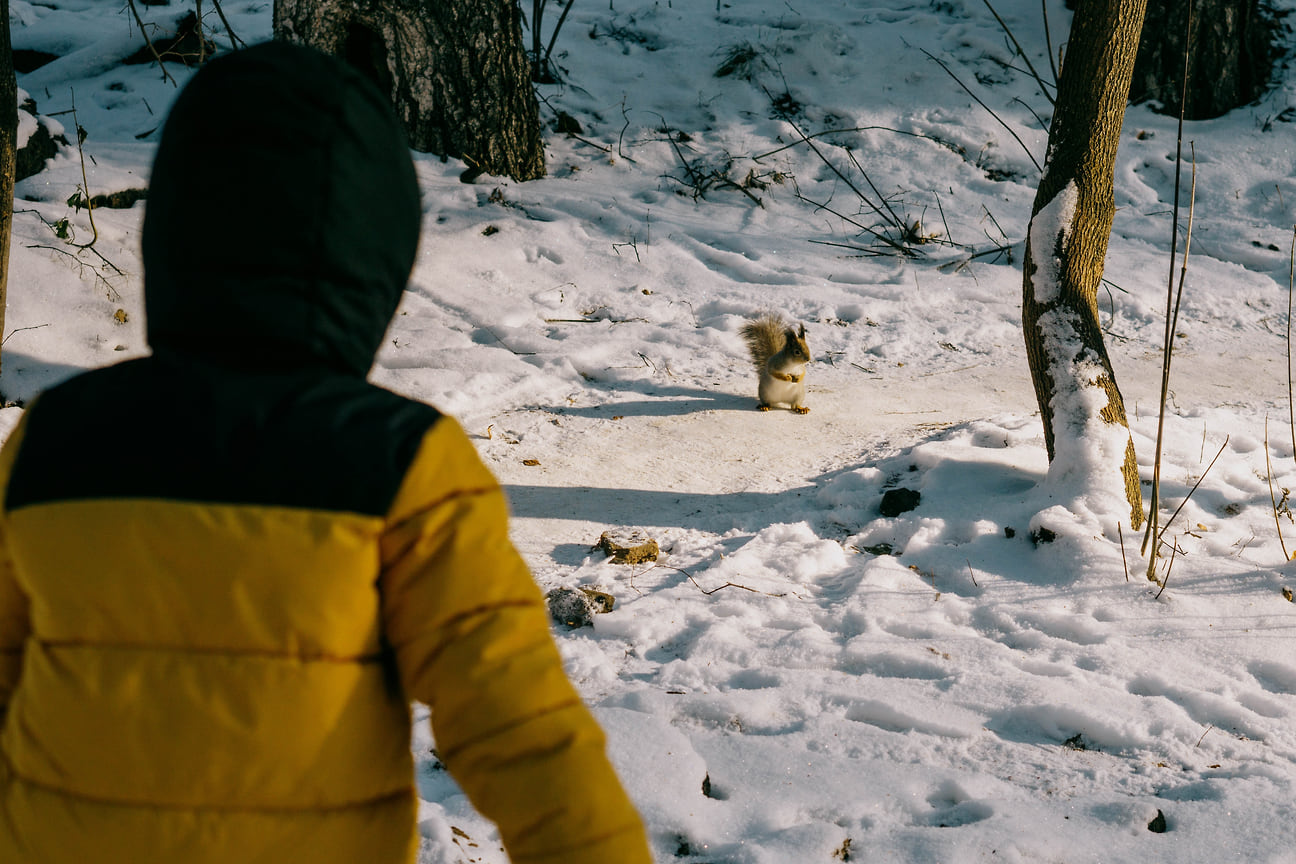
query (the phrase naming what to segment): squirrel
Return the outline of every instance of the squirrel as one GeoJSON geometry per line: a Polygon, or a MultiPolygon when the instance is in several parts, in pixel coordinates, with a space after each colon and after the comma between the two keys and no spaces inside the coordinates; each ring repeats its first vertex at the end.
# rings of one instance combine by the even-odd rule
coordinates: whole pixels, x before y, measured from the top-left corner
{"type": "Polygon", "coordinates": [[[758,410],[766,411],[777,404],[786,404],[794,413],[805,414],[810,410],[803,404],[805,397],[805,367],[811,360],[803,324],[796,330],[776,313],[766,313],[746,323],[740,332],[749,349],[752,361],[759,375],[758,396],[758,410]]]}

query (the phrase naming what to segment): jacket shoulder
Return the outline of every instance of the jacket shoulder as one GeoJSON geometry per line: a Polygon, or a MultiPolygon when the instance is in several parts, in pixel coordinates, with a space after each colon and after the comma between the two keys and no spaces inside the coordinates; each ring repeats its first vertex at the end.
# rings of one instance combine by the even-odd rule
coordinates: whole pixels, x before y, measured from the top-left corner
{"type": "Polygon", "coordinates": [[[339,376],[257,376],[249,374],[217,374],[172,367],[147,358],[80,375],[43,394],[28,411],[25,434],[7,488],[6,509],[62,500],[98,498],[150,498],[303,508],[386,515],[426,432],[444,419],[438,410],[354,378],[339,376]]]}

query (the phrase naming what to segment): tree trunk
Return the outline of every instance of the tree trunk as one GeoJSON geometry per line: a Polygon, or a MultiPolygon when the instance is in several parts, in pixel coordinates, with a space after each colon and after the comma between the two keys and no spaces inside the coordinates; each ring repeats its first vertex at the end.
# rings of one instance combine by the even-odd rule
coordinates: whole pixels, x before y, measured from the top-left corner
{"type": "Polygon", "coordinates": [[[1033,207],[1024,260],[1023,327],[1028,360],[1042,417],[1052,480],[1071,480],[1123,492],[1133,528],[1142,525],[1142,498],[1135,455],[1122,398],[1104,344],[1098,314],[1097,297],[1114,214],[1113,171],[1146,0],[1082,0],[1073,21],[1049,135],[1048,156],[1033,207]]]}
{"type": "Polygon", "coordinates": [[[1190,77],[1185,110],[1185,119],[1210,119],[1259,98],[1270,80],[1274,58],[1272,22],[1260,12],[1259,0],[1193,0],[1191,33],[1187,33],[1188,0],[1148,0],[1147,13],[1130,92],[1131,102],[1152,100],[1162,106],[1163,113],[1178,114],[1183,80],[1186,36],[1190,60],[1190,77]]]}
{"type": "MultiPolygon", "coordinates": [[[[1259,0],[1193,0],[1193,25],[1188,40],[1191,60],[1189,88],[1185,108],[1185,119],[1209,119],[1256,100],[1268,86],[1279,53],[1275,47],[1276,21],[1262,10],[1259,0]]],[[[1188,0],[1149,0],[1129,97],[1132,102],[1153,101],[1162,113],[1177,114],[1182,96],[1188,0]]],[[[1067,8],[1075,9],[1075,0],[1067,0],[1067,8]]]]}
{"type": "Polygon", "coordinates": [[[302,43],[348,60],[390,95],[413,149],[463,159],[473,170],[525,180],[544,176],[545,170],[538,105],[529,77],[530,69],[522,38],[520,12],[514,0],[274,0],[274,31],[276,38],[302,43]]]}
{"type": "Polygon", "coordinates": [[[4,330],[12,225],[17,142],[17,92],[10,32],[8,0],[0,0],[0,194],[0,335],[4,330]]]}

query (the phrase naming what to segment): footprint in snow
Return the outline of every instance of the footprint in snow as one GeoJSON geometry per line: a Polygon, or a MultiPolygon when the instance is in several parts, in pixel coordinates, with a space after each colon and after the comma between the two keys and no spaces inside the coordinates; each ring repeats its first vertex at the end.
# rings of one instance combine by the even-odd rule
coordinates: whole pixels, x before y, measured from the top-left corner
{"type": "Polygon", "coordinates": [[[1296,695],[1296,666],[1274,661],[1255,661],[1249,665],[1248,670],[1260,686],[1269,692],[1282,695],[1296,695]]]}
{"type": "Polygon", "coordinates": [[[1178,706],[1197,724],[1233,731],[1254,740],[1264,741],[1268,736],[1262,725],[1256,722],[1259,718],[1257,714],[1242,705],[1238,700],[1211,693],[1175,686],[1155,675],[1140,675],[1129,682],[1127,689],[1133,695],[1151,698],[1163,698],[1178,706]]]}
{"type": "Polygon", "coordinates": [[[996,811],[990,803],[972,797],[954,781],[946,781],[926,797],[926,801],[933,809],[929,812],[916,814],[915,823],[924,826],[948,828],[967,826],[993,817],[996,811]]]}

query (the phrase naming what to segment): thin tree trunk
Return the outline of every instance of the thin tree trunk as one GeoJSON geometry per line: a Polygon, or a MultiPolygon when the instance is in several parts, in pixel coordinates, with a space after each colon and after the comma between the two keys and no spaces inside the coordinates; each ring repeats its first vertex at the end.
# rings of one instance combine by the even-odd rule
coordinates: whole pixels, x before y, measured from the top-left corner
{"type": "Polygon", "coordinates": [[[17,93],[10,32],[8,0],[0,0],[0,336],[4,331],[12,226],[17,140],[17,93]]]}
{"type": "Polygon", "coordinates": [[[521,30],[520,10],[514,0],[276,0],[274,7],[275,37],[306,44],[349,61],[389,95],[414,149],[463,159],[473,170],[525,180],[544,176],[545,168],[539,113],[521,30]]]}
{"type": "Polygon", "coordinates": [[[1051,474],[1123,490],[1133,528],[1142,525],[1142,499],[1135,454],[1123,402],[1103,340],[1096,303],[1114,214],[1113,175],[1115,158],[1147,0],[1082,0],[1073,21],[1049,136],[1049,154],[1034,204],[1025,251],[1023,294],[1023,328],[1028,360],[1044,425],[1051,474]]]}

